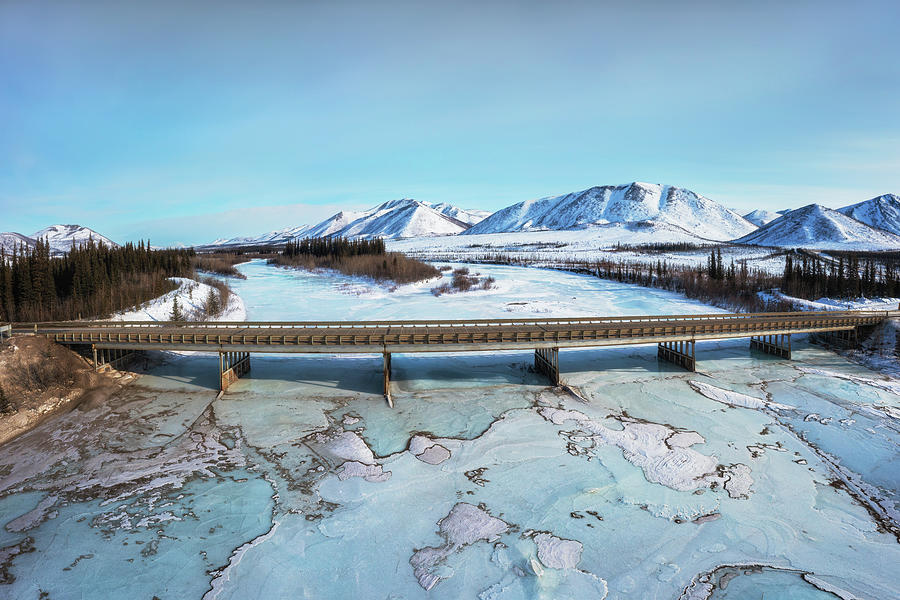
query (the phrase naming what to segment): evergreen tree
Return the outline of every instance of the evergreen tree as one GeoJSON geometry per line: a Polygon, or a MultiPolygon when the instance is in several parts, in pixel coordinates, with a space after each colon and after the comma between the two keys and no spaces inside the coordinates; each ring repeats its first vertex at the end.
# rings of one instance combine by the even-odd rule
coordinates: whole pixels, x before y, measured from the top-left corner
{"type": "Polygon", "coordinates": [[[170,321],[180,322],[184,321],[184,317],[178,302],[177,296],[173,298],[173,303],[172,310],[170,316],[170,321]]]}
{"type": "Polygon", "coordinates": [[[208,317],[213,317],[218,316],[222,310],[219,299],[219,296],[215,288],[210,288],[210,289],[205,302],[205,311],[208,317]]]}

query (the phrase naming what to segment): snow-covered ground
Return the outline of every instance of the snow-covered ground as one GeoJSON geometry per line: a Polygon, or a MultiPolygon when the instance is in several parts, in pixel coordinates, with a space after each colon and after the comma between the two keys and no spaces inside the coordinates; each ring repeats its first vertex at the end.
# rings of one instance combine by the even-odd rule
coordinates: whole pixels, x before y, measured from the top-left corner
{"type": "Polygon", "coordinates": [[[790,296],[776,291],[774,292],[761,292],[760,296],[766,299],[785,301],[789,302],[798,310],[824,311],[829,310],[898,310],[900,306],[900,298],[868,298],[846,299],[820,298],[814,301],[790,296]]]}
{"type": "MultiPolygon", "coordinates": [[[[540,231],[390,240],[387,244],[388,250],[401,252],[427,260],[485,260],[500,256],[535,265],[555,265],[568,262],[587,262],[599,260],[650,262],[665,261],[670,265],[701,266],[706,264],[711,250],[704,248],[698,250],[653,252],[622,249],[616,245],[626,246],[684,242],[706,246],[717,243],[709,240],[698,238],[672,226],[658,223],[626,224],[617,223],[567,231],[540,231]]],[[[726,245],[721,247],[726,266],[732,259],[737,264],[746,259],[749,268],[772,273],[781,273],[784,269],[784,258],[779,252],[766,248],[751,246],[726,245]]]]}
{"type": "Polygon", "coordinates": [[[177,298],[179,307],[186,320],[195,320],[199,319],[221,321],[242,321],[247,319],[246,309],[240,296],[233,293],[229,295],[228,304],[218,316],[208,319],[204,315],[202,307],[210,292],[219,294],[218,290],[206,284],[187,278],[173,277],[169,278],[178,284],[178,288],[162,296],[146,302],[134,310],[116,313],[109,319],[121,321],[166,321],[171,320],[174,304],[177,298]]]}
{"type": "MultiPolygon", "coordinates": [[[[798,339],[792,362],[749,351],[746,340],[697,344],[697,374],[657,361],[655,347],[561,351],[562,378],[583,397],[555,388],[530,370],[531,352],[394,356],[392,410],[381,399],[381,356],[252,357],[252,372],[217,400],[217,358],[185,355],[154,367],[120,395],[46,423],[5,447],[0,459],[0,591],[3,598],[68,597],[316,598],[529,599],[533,598],[706,599],[759,597],[824,598],[893,598],[900,587],[900,510],[900,384],[798,339]]],[[[543,269],[474,265],[497,280],[497,290],[433,298],[425,285],[387,289],[334,276],[274,268],[257,261],[237,266],[249,279],[233,282],[251,319],[443,318],[468,316],[606,314],[714,312],[710,307],[664,292],[543,269]]]]}

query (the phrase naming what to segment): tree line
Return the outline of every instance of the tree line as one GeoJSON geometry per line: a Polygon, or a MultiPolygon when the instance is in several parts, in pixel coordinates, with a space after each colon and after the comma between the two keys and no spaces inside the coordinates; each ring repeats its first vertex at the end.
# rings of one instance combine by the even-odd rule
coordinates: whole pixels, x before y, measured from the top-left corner
{"type": "Polygon", "coordinates": [[[38,240],[33,248],[21,246],[8,255],[0,248],[0,321],[22,322],[27,321],[67,320],[106,315],[135,306],[166,293],[177,287],[167,277],[192,275],[193,249],[151,250],[148,240],[113,248],[91,240],[60,257],[52,257],[48,241],[38,240]]]}
{"type": "Polygon", "coordinates": [[[386,248],[384,240],[380,238],[370,239],[349,239],[341,237],[319,237],[317,238],[306,238],[294,241],[289,241],[285,246],[281,254],[287,257],[299,256],[304,255],[318,257],[341,258],[353,256],[376,255],[382,255],[386,253],[386,248]]]}
{"type": "Polygon", "coordinates": [[[852,253],[827,259],[803,254],[796,258],[791,254],[786,255],[782,286],[783,292],[789,295],[810,299],[822,298],[895,297],[900,296],[900,267],[895,260],[878,261],[870,257],[861,258],[859,254],[852,253]]]}

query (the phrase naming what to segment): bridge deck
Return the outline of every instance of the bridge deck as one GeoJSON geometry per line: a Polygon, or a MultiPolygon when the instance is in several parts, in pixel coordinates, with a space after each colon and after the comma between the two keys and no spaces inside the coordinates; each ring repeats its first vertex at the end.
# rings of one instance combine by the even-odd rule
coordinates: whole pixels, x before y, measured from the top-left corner
{"type": "Polygon", "coordinates": [[[329,353],[477,351],[599,346],[722,339],[765,335],[838,331],[878,323],[885,319],[900,316],[900,311],[828,311],[818,312],[765,313],[563,318],[326,322],[213,322],[189,323],[155,322],[80,322],[18,324],[12,330],[18,333],[37,333],[64,344],[89,344],[99,348],[138,349],[164,349],[259,352],[329,353]]]}

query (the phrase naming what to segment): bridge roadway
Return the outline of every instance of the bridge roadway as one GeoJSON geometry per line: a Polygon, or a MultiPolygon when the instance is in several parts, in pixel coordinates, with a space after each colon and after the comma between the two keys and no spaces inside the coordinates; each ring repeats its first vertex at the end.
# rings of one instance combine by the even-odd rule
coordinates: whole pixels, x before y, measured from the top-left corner
{"type": "Polygon", "coordinates": [[[558,351],[563,348],[659,343],[659,357],[694,371],[696,341],[751,337],[753,348],[790,358],[790,334],[840,332],[855,332],[857,327],[875,325],[888,318],[900,317],[900,310],[890,311],[844,311],[631,316],[615,317],[379,321],[298,322],[156,322],[98,321],[59,322],[13,325],[13,332],[41,334],[61,344],[92,346],[96,363],[99,349],[102,361],[117,356],[102,351],[165,350],[218,351],[223,388],[249,368],[249,353],[376,353],[385,355],[385,395],[389,398],[390,353],[493,351],[535,349],[535,368],[547,374],[554,384],[559,384],[558,351]]]}

